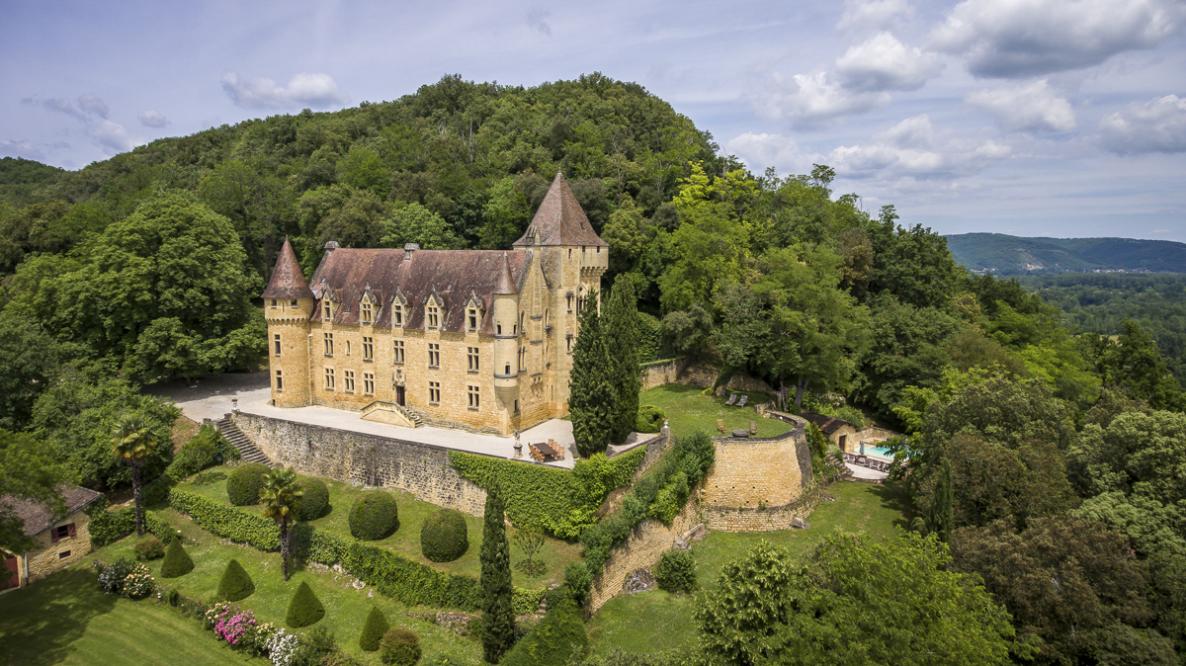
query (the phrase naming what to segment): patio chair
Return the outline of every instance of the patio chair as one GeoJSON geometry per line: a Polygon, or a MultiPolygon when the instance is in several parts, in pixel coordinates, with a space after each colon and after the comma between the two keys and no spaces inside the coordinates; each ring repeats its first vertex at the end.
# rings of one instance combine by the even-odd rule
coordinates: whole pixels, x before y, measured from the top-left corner
{"type": "Polygon", "coordinates": [[[748,394],[741,394],[739,401],[736,404],[736,406],[741,407],[746,407],[748,400],[748,394]]]}
{"type": "Polygon", "coordinates": [[[732,393],[729,397],[725,403],[725,405],[729,406],[733,406],[738,398],[738,394],[732,393]]]}

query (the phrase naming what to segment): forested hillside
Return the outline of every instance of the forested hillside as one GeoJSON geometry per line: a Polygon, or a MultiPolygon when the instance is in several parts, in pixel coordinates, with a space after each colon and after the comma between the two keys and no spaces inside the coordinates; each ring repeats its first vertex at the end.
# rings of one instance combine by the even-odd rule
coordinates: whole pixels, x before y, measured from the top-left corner
{"type": "Polygon", "coordinates": [[[993,233],[969,233],[947,236],[948,243],[954,257],[961,265],[976,272],[1006,275],[1103,271],[1148,272],[1186,272],[1186,244],[1168,241],[1116,238],[1072,238],[1068,239],[1013,236],[993,233]]]}

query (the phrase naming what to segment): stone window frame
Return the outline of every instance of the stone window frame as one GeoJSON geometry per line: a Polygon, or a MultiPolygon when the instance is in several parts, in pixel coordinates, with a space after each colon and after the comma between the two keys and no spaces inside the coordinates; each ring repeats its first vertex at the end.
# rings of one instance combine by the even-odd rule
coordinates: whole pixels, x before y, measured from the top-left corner
{"type": "Polygon", "coordinates": [[[352,349],[351,341],[347,338],[345,341],[345,356],[350,357],[352,349]]]}
{"type": "Polygon", "coordinates": [[[441,304],[434,296],[430,296],[425,306],[425,329],[441,329],[441,304]]]}
{"type": "Polygon", "coordinates": [[[332,300],[327,294],[322,300],[322,320],[328,322],[332,322],[334,308],[332,300]]]}
{"type": "Polygon", "coordinates": [[[441,396],[441,386],[439,381],[428,381],[428,405],[439,405],[441,396]]]}
{"type": "Polygon", "coordinates": [[[403,365],[405,362],[405,345],[403,340],[393,340],[393,365],[403,365]]]}
{"type": "Polygon", "coordinates": [[[467,347],[467,373],[476,373],[480,372],[480,347],[467,347]]]}
{"type": "Polygon", "coordinates": [[[373,323],[374,317],[374,306],[371,300],[368,296],[364,296],[360,303],[359,323],[362,325],[369,325],[373,323]]]}
{"type": "Polygon", "coordinates": [[[334,355],[334,341],[332,332],[323,332],[324,356],[331,359],[334,355]]]}
{"type": "Polygon", "coordinates": [[[427,361],[429,369],[440,369],[441,365],[440,344],[430,342],[427,346],[427,361]]]}
{"type": "Polygon", "coordinates": [[[477,332],[480,326],[480,311],[476,305],[470,305],[466,311],[466,328],[467,332],[477,332]]]}
{"type": "Polygon", "coordinates": [[[392,319],[392,325],[396,327],[404,327],[404,304],[398,300],[393,302],[392,319]]]}
{"type": "Polygon", "coordinates": [[[362,336],[362,360],[365,362],[373,362],[374,358],[374,340],[373,336],[362,336]]]}
{"type": "Polygon", "coordinates": [[[346,369],[344,372],[344,392],[349,393],[355,393],[355,372],[351,369],[346,369]]]}
{"type": "Polygon", "coordinates": [[[332,367],[326,367],[324,370],[324,382],[325,390],[330,391],[336,391],[336,378],[335,369],[332,367]]]}
{"type": "Polygon", "coordinates": [[[476,411],[480,410],[480,387],[476,385],[467,385],[467,408],[472,411],[476,411]]]}
{"type": "Polygon", "coordinates": [[[282,352],[281,337],[281,333],[273,333],[273,355],[276,357],[280,357],[282,352]]]}
{"type": "Polygon", "coordinates": [[[374,372],[363,372],[363,395],[374,395],[375,391],[374,384],[374,372]]]}
{"type": "Polygon", "coordinates": [[[278,392],[283,392],[284,388],[283,379],[282,369],[277,368],[274,373],[275,385],[275,390],[278,392]]]}
{"type": "Polygon", "coordinates": [[[518,351],[519,374],[525,374],[527,371],[527,348],[521,345],[518,351]]]}

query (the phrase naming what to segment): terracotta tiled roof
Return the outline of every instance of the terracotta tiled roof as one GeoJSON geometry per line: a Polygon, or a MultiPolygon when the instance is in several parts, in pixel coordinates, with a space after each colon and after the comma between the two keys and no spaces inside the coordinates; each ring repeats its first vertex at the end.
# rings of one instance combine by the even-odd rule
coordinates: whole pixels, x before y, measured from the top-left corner
{"type": "MultiPolygon", "coordinates": [[[[410,253],[402,249],[365,249],[337,248],[327,253],[313,276],[311,285],[315,298],[321,299],[329,294],[334,306],[333,322],[340,324],[358,324],[361,298],[368,289],[377,303],[373,318],[376,326],[391,327],[392,301],[398,296],[406,303],[404,328],[424,328],[425,306],[430,296],[442,302],[441,330],[463,331],[466,306],[475,299],[481,310],[482,322],[480,333],[492,334],[492,299],[503,280],[510,280],[511,293],[518,293],[525,278],[532,254],[530,250],[415,250],[410,253]]],[[[313,321],[321,321],[322,309],[319,303],[312,316],[313,321]]]]}
{"type": "Polygon", "coordinates": [[[304,278],[297,258],[289,241],[286,237],[279,254],[268,284],[262,295],[266,299],[274,298],[283,299],[312,298],[312,294],[307,283],[304,278]]]}
{"type": "Polygon", "coordinates": [[[558,172],[523,236],[513,245],[516,247],[538,245],[551,246],[559,245],[572,246],[607,246],[606,242],[597,235],[563,175],[558,172]]]}
{"type": "MultiPolygon", "coordinates": [[[[31,537],[51,527],[56,520],[52,507],[44,503],[20,497],[2,496],[0,502],[6,506],[22,521],[25,535],[31,537]]],[[[63,499],[67,515],[80,511],[101,497],[100,493],[83,487],[63,484],[57,488],[63,499]]]]}
{"type": "Polygon", "coordinates": [[[842,419],[812,412],[803,412],[801,416],[814,424],[825,434],[830,435],[846,425],[852,426],[852,424],[842,419]]]}

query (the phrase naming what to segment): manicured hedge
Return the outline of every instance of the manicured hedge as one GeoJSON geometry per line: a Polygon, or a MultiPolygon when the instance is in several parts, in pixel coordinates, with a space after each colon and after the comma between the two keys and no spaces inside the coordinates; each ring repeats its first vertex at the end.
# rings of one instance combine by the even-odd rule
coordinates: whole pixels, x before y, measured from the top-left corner
{"type": "Polygon", "coordinates": [[[657,406],[648,404],[640,406],[636,419],[635,427],[637,432],[644,433],[658,433],[661,429],[666,416],[662,410],[657,406]]]}
{"type": "MultiPolygon", "coordinates": [[[[477,578],[444,572],[427,565],[407,559],[391,551],[320,531],[307,524],[300,524],[295,534],[296,551],[309,561],[330,565],[340,563],[347,572],[383,593],[407,604],[474,610],[480,609],[480,592],[477,578]]],[[[189,516],[195,523],[212,534],[265,551],[277,551],[279,547],[279,532],[274,522],[260,515],[236,508],[183,489],[175,488],[170,495],[170,507],[189,516]]],[[[544,591],[515,588],[513,602],[516,613],[531,612],[537,608],[544,591]]]]}
{"type": "Polygon", "coordinates": [[[254,583],[246,571],[236,559],[230,559],[220,580],[217,593],[217,599],[229,601],[239,601],[252,595],[255,590],[254,583]]]}
{"type": "Polygon", "coordinates": [[[467,524],[460,512],[449,509],[441,509],[430,516],[422,526],[420,537],[422,554],[428,559],[434,562],[447,562],[455,560],[462,556],[468,548],[467,524]]]}
{"type": "MultiPolygon", "coordinates": [[[[88,527],[93,547],[98,548],[105,546],[133,533],[135,526],[134,509],[129,507],[109,511],[101,506],[88,512],[90,519],[88,527]]],[[[165,521],[150,512],[145,512],[146,531],[158,537],[162,543],[167,545],[176,538],[176,530],[165,521]]]]}
{"type": "Polygon", "coordinates": [[[381,659],[383,663],[395,666],[413,666],[419,662],[422,654],[418,636],[411,631],[401,628],[390,628],[381,639],[381,659]]]}
{"type": "Polygon", "coordinates": [[[373,606],[369,612],[362,631],[359,642],[360,648],[365,651],[373,652],[379,649],[381,641],[384,635],[390,627],[387,618],[379,608],[373,606]]]}
{"type": "Polygon", "coordinates": [[[286,615],[286,624],[291,627],[298,628],[309,626],[321,620],[325,615],[325,608],[305,581],[301,581],[289,604],[286,615]]]}
{"type": "Polygon", "coordinates": [[[268,466],[258,463],[249,463],[233,469],[227,478],[226,487],[229,501],[236,506],[254,505],[258,503],[264,475],[268,472],[268,466]]]}
{"type": "Polygon", "coordinates": [[[319,479],[308,477],[299,477],[298,484],[302,491],[302,495],[299,505],[299,515],[301,520],[312,520],[322,517],[330,511],[329,492],[326,483],[319,479]]]}
{"type": "Polygon", "coordinates": [[[574,662],[574,658],[582,657],[589,643],[580,611],[570,598],[562,598],[553,606],[539,623],[507,652],[499,662],[500,666],[565,666],[574,662]]]}
{"type": "Polygon", "coordinates": [[[694,591],[697,584],[695,570],[695,560],[690,550],[677,550],[673,549],[663,553],[655,569],[655,577],[660,589],[673,593],[690,592],[694,591]]]}
{"type": "Polygon", "coordinates": [[[194,563],[184,548],[180,540],[175,540],[167,547],[160,571],[160,578],[172,578],[179,577],[188,573],[194,569],[194,563]]]}
{"type": "Polygon", "coordinates": [[[349,527],[352,535],[357,538],[367,540],[381,540],[393,534],[399,528],[398,509],[394,496],[382,490],[371,490],[363,493],[356,498],[351,508],[348,518],[349,527]]]}
{"type": "Polygon", "coordinates": [[[539,525],[550,534],[565,539],[576,539],[583,529],[595,523],[598,509],[611,491],[628,483],[645,456],[645,447],[640,447],[611,459],[599,454],[577,462],[571,471],[553,467],[454,451],[449,452],[451,465],[465,478],[484,488],[497,484],[502,491],[508,517],[516,525],[539,525]]]}

